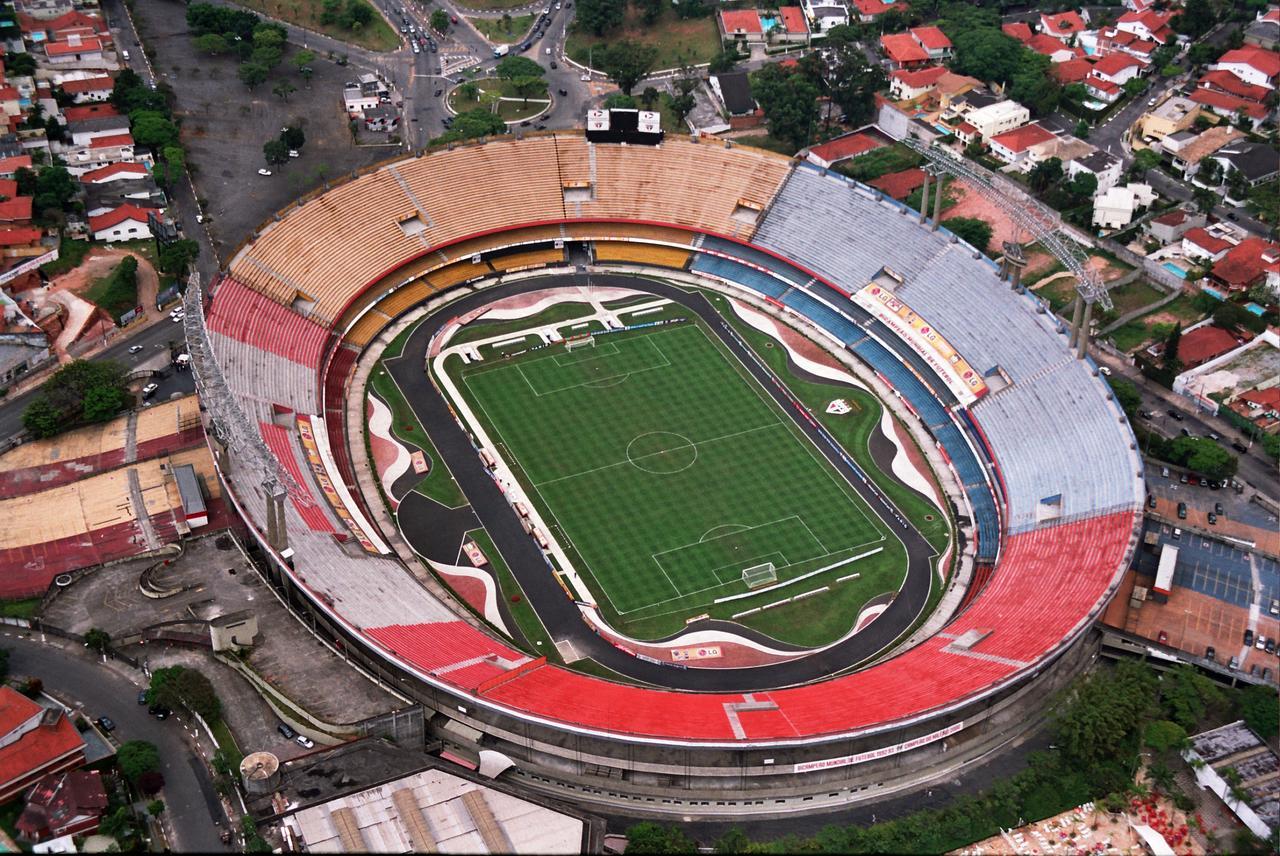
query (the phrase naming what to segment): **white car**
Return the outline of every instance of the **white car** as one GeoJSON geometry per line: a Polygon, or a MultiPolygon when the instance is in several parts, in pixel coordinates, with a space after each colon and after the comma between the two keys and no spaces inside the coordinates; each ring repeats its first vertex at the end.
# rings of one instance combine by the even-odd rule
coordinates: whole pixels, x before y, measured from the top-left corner
{"type": "Polygon", "coordinates": [[[159,387],[157,383],[153,382],[144,386],[142,390],[142,394],[144,398],[148,398],[156,393],[159,387]]]}
{"type": "Polygon", "coordinates": [[[204,221],[204,214],[197,214],[195,218],[198,224],[202,224],[204,221]]]}
{"type": "Polygon", "coordinates": [[[131,355],[139,352],[143,350],[144,346],[140,345],[134,345],[129,348],[128,351],[131,355]]]}
{"type": "Polygon", "coordinates": [[[307,749],[312,749],[315,745],[313,741],[304,735],[299,734],[295,738],[295,742],[307,749]]]}
{"type": "Polygon", "coordinates": [[[289,150],[287,155],[291,158],[296,158],[300,157],[299,151],[295,150],[289,150]]]}
{"type": "Polygon", "coordinates": [[[272,176],[272,171],[265,168],[261,168],[257,171],[260,176],[272,176]]]}
{"type": "Polygon", "coordinates": [[[176,323],[182,323],[185,316],[185,312],[179,312],[171,314],[171,319],[176,323]]]}
{"type": "Polygon", "coordinates": [[[1109,367],[1105,366],[1100,366],[1099,371],[1102,375],[1107,376],[1112,376],[1112,371],[1109,367]]]}

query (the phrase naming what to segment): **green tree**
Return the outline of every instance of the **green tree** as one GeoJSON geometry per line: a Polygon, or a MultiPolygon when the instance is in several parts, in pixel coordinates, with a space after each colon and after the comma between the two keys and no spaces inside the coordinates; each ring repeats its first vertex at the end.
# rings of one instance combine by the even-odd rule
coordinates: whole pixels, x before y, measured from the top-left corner
{"type": "Polygon", "coordinates": [[[1125,82],[1122,86],[1125,95],[1132,98],[1141,95],[1147,88],[1149,84],[1147,78],[1135,77],[1125,82]]]}
{"type": "Polygon", "coordinates": [[[1060,711],[1054,724],[1059,744],[1070,757],[1086,764],[1099,763],[1117,755],[1122,746],[1149,711],[1155,692],[1155,679],[1146,665],[1131,661],[1118,663],[1110,673],[1095,672],[1077,684],[1074,696],[1060,711]]]}
{"type": "Polygon", "coordinates": [[[1175,31],[1190,37],[1193,41],[1206,33],[1217,22],[1217,14],[1209,0],[1187,0],[1181,11],[1171,19],[1170,24],[1175,31]]]}
{"type": "Polygon", "coordinates": [[[473,82],[465,82],[458,87],[457,92],[459,100],[468,101],[477,101],[479,96],[480,90],[477,84],[473,82]]]}
{"type": "Polygon", "coordinates": [[[521,97],[526,105],[530,97],[545,97],[548,92],[548,84],[543,78],[535,76],[522,76],[514,79],[510,82],[512,89],[517,97],[521,97]]]}
{"type": "Polygon", "coordinates": [[[713,74],[720,74],[733,70],[740,58],[740,56],[736,50],[722,46],[722,49],[713,56],[707,68],[708,73],[713,74]]]}
{"type": "Polygon", "coordinates": [[[279,139],[291,150],[298,150],[302,149],[306,141],[306,137],[302,128],[294,125],[289,125],[282,131],[279,139]]]}
{"type": "Polygon", "coordinates": [[[442,35],[447,33],[450,23],[450,19],[448,14],[445,10],[437,8],[432,13],[429,20],[430,27],[442,35]]]}
{"type": "Polygon", "coordinates": [[[36,70],[36,63],[33,55],[25,52],[7,52],[3,58],[3,67],[8,77],[33,76],[36,70]]]}
{"type": "Polygon", "coordinates": [[[182,239],[171,243],[161,248],[158,255],[158,267],[164,273],[172,277],[180,279],[187,273],[190,263],[196,259],[199,253],[199,244],[195,240],[187,239],[182,239]]]}
{"type": "Polygon", "coordinates": [[[955,57],[953,68],[959,73],[975,77],[986,82],[1009,83],[1019,67],[1020,54],[1024,50],[1018,42],[995,28],[966,29],[951,36],[954,46],[955,57]]]}
{"type": "Polygon", "coordinates": [[[249,61],[240,64],[237,74],[241,82],[245,84],[248,89],[253,90],[267,79],[270,69],[260,62],[249,61]]]}
{"type": "Polygon", "coordinates": [[[1028,180],[1030,188],[1037,193],[1042,193],[1050,187],[1060,181],[1064,173],[1060,158],[1053,157],[1040,162],[1029,173],[1028,180]]]}
{"type": "Polygon", "coordinates": [[[122,773],[127,779],[136,784],[142,775],[149,772],[158,772],[160,768],[160,759],[157,747],[150,742],[138,740],[130,740],[121,745],[116,755],[116,761],[122,773]]]}
{"type": "Polygon", "coordinates": [[[1010,81],[1009,97],[1028,107],[1033,115],[1042,116],[1052,112],[1060,101],[1062,88],[1051,71],[1052,64],[1049,58],[1030,50],[1020,47],[1015,68],[1010,81]]]}
{"type": "Polygon", "coordinates": [[[163,112],[151,110],[136,110],[130,114],[131,134],[137,144],[154,148],[158,148],[178,144],[179,140],[179,132],[177,127],[163,112]]]}
{"type": "Polygon", "coordinates": [[[818,80],[814,80],[815,85],[826,87],[828,95],[846,116],[846,122],[855,127],[865,124],[874,117],[876,93],[887,86],[887,79],[881,67],[868,60],[860,45],[849,42],[829,47],[823,56],[829,70],[818,80]]]}
{"type": "Polygon", "coordinates": [[[282,140],[275,138],[266,142],[263,146],[263,152],[266,162],[270,165],[274,165],[285,163],[288,159],[288,147],[282,140]]]}
{"type": "Polygon", "coordinates": [[[615,30],[622,24],[625,10],[625,0],[580,0],[577,4],[576,25],[597,36],[603,36],[615,30]]]}
{"type": "Polygon", "coordinates": [[[603,103],[604,109],[634,109],[638,106],[635,97],[620,92],[616,92],[607,96],[603,103]]]}
{"type": "Polygon", "coordinates": [[[508,130],[502,119],[485,109],[479,108],[456,114],[451,130],[437,138],[436,142],[445,142],[476,138],[504,133],[508,130]]]}
{"type": "Polygon", "coordinates": [[[626,830],[627,842],[627,851],[631,853],[654,854],[690,854],[698,852],[696,843],[691,839],[677,826],[667,826],[651,822],[643,822],[630,827],[626,830]]]}
{"type": "Polygon", "coordinates": [[[953,217],[943,221],[942,225],[983,253],[987,252],[993,232],[992,227],[988,222],[980,219],[964,217],[953,217]]]}
{"type": "Polygon", "coordinates": [[[289,95],[297,91],[297,88],[287,81],[283,81],[278,83],[272,88],[272,92],[283,100],[287,102],[289,95]]]}
{"type": "Polygon", "coordinates": [[[100,653],[107,653],[110,643],[110,635],[105,631],[95,627],[87,631],[84,636],[84,646],[100,653]]]}
{"type": "Polygon", "coordinates": [[[1193,199],[1198,210],[1204,213],[1209,213],[1220,203],[1221,199],[1220,195],[1207,188],[1195,187],[1193,190],[1193,199]]]}
{"type": "Polygon", "coordinates": [[[1178,748],[1184,744],[1187,739],[1187,732],[1180,724],[1167,720],[1158,720],[1148,724],[1143,737],[1145,745],[1161,753],[1178,748]]]}
{"type": "Polygon", "coordinates": [[[35,398],[24,411],[22,419],[24,428],[32,434],[35,438],[40,439],[55,436],[63,431],[63,413],[46,397],[42,395],[35,398]]]}
{"type": "Polygon", "coordinates": [[[1193,666],[1181,664],[1165,673],[1161,678],[1160,693],[1160,706],[1166,717],[1189,732],[1197,728],[1211,709],[1226,709],[1226,696],[1213,681],[1203,675],[1193,666]]]}
{"type": "Polygon", "coordinates": [[[196,49],[201,52],[213,56],[218,56],[226,53],[230,50],[230,46],[227,41],[222,35],[214,33],[208,33],[197,37],[193,40],[193,44],[196,49]]]}
{"type": "Polygon", "coordinates": [[[596,65],[626,94],[630,95],[633,87],[649,73],[657,56],[657,48],[625,38],[595,52],[596,65]]]}
{"type": "Polygon", "coordinates": [[[1180,371],[1181,363],[1179,359],[1179,348],[1182,331],[1182,324],[1177,324],[1169,333],[1166,339],[1162,358],[1164,366],[1175,374],[1180,371]]]}
{"type": "Polygon", "coordinates": [[[800,74],[788,73],[775,64],[765,66],[751,75],[752,92],[765,115],[771,135],[796,149],[802,148],[810,142],[818,115],[818,89],[800,74]]]}
{"type": "Polygon", "coordinates": [[[186,709],[200,716],[211,724],[221,716],[221,703],[211,683],[205,675],[198,670],[179,666],[156,669],[152,674],[147,701],[167,707],[186,709]]]}
{"type": "Polygon", "coordinates": [[[1280,708],[1277,704],[1275,689],[1264,685],[1247,686],[1240,694],[1239,702],[1243,718],[1248,726],[1264,738],[1274,738],[1280,730],[1280,708]]]}
{"type": "Polygon", "coordinates": [[[1133,168],[1137,176],[1143,176],[1146,172],[1159,166],[1161,159],[1159,154],[1151,149],[1143,149],[1135,152],[1133,168]]]}
{"type": "Polygon", "coordinates": [[[1088,138],[1091,128],[1089,124],[1086,120],[1082,119],[1076,123],[1073,134],[1078,138],[1083,140],[1088,138]]]}
{"type": "Polygon", "coordinates": [[[147,808],[148,813],[153,817],[158,817],[163,814],[166,808],[165,803],[159,799],[155,799],[148,803],[147,808]]]}
{"type": "Polygon", "coordinates": [[[1078,199],[1091,199],[1097,190],[1097,177],[1090,172],[1080,171],[1067,185],[1067,190],[1070,194],[1078,199]]]}
{"type": "Polygon", "coordinates": [[[121,390],[102,387],[98,387],[90,390],[85,394],[82,413],[85,422],[94,423],[108,421],[120,413],[127,406],[127,398],[121,390]]]}
{"type": "Polygon", "coordinates": [[[1187,52],[1188,61],[1195,67],[1206,65],[1213,63],[1221,53],[1221,49],[1212,44],[1205,42],[1201,42],[1191,46],[1187,52]]]}
{"type": "Polygon", "coordinates": [[[683,124],[686,118],[695,105],[695,100],[693,94],[681,94],[670,99],[668,106],[675,119],[678,124],[683,124]]]}
{"type": "Polygon", "coordinates": [[[294,53],[291,60],[296,69],[302,74],[305,80],[309,80],[313,72],[312,64],[317,57],[313,51],[306,49],[300,49],[294,53]]]}
{"type": "Polygon", "coordinates": [[[546,71],[542,66],[526,57],[520,56],[506,55],[493,70],[498,78],[506,80],[512,80],[516,78],[529,76],[540,77],[544,76],[546,71]]]}
{"type": "Polygon", "coordinates": [[[659,101],[660,97],[659,91],[654,86],[647,86],[640,95],[640,103],[648,110],[653,110],[659,101]]]}
{"type": "Polygon", "coordinates": [[[1173,440],[1170,448],[1171,460],[1214,480],[1225,480],[1237,473],[1238,459],[1216,442],[1209,439],[1183,436],[1173,440]]]}
{"type": "Polygon", "coordinates": [[[723,833],[716,841],[714,847],[716,853],[725,854],[731,854],[746,853],[750,851],[751,842],[745,832],[739,827],[735,826],[723,833]]]}
{"type": "Polygon", "coordinates": [[[120,806],[108,814],[104,815],[99,825],[99,831],[103,834],[122,841],[132,838],[136,833],[132,812],[128,806],[120,806]]]}
{"type": "Polygon", "coordinates": [[[1132,420],[1141,405],[1141,395],[1134,383],[1127,378],[1116,375],[1107,378],[1107,382],[1114,394],[1117,402],[1128,417],[1132,420]]]}

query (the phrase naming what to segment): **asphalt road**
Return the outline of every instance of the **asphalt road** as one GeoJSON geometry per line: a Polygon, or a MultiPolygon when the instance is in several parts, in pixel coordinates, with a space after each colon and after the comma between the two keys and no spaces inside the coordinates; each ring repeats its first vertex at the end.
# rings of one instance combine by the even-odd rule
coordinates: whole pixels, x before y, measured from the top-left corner
{"type": "Polygon", "coordinates": [[[139,687],[112,670],[57,647],[7,634],[0,646],[10,650],[10,672],[40,677],[48,691],[69,703],[80,703],[91,718],[106,715],[118,726],[111,736],[118,744],[133,739],[148,740],[158,746],[165,782],[162,795],[176,839],[174,849],[183,852],[227,852],[228,848],[220,842],[217,823],[222,817],[221,807],[202,761],[194,757],[183,734],[183,725],[174,718],[161,722],[148,715],[145,708],[135,703],[139,687]]]}
{"type": "MultiPolygon", "coordinates": [[[[861,632],[828,649],[789,663],[739,669],[687,670],[636,659],[596,635],[547,569],[542,553],[522,527],[517,516],[476,454],[469,438],[451,414],[444,399],[422,369],[430,338],[450,319],[503,296],[560,285],[582,286],[583,276],[550,277],[490,288],[451,304],[448,311],[429,316],[412,332],[400,359],[387,364],[417,416],[520,583],[533,606],[557,640],[570,640],[578,652],[621,674],[643,682],[680,689],[710,691],[746,691],[808,682],[837,673],[880,653],[906,630],[925,607],[934,578],[930,560],[935,553],[926,540],[890,509],[817,435],[813,423],[778,389],[705,298],[654,280],[613,274],[591,274],[591,283],[638,289],[672,299],[696,313],[863,498],[890,531],[904,543],[908,558],[907,576],[898,595],[880,617],[861,632]]],[[[432,529],[429,504],[418,504],[401,508],[401,528],[407,538],[432,529]]],[[[886,463],[881,472],[892,472],[886,463]]]]}

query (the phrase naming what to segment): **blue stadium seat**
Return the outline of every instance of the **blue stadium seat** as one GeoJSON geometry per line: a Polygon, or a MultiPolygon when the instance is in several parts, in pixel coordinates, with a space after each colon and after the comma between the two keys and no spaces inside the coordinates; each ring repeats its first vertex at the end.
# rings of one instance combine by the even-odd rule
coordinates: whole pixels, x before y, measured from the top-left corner
{"type": "Polygon", "coordinates": [[[788,284],[769,275],[745,265],[718,257],[699,253],[696,257],[691,269],[696,272],[704,273],[732,281],[771,297],[778,298],[789,288],[788,284]]]}
{"type": "Polygon", "coordinates": [[[866,334],[858,325],[801,289],[792,289],[783,299],[783,303],[810,319],[816,324],[832,333],[847,345],[865,338],[866,334]]]}

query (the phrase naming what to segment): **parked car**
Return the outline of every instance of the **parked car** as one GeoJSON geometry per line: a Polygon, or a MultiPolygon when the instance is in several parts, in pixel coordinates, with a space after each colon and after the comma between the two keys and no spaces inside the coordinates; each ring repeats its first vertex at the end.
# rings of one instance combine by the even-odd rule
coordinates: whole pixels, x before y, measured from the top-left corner
{"type": "Polygon", "coordinates": [[[1166,645],[1168,641],[1168,636],[1167,631],[1161,630],[1158,634],[1157,640],[1158,644],[1162,645],[1166,645]]]}
{"type": "Polygon", "coordinates": [[[1243,634],[1243,644],[1246,646],[1252,646],[1254,643],[1254,634],[1253,630],[1246,628],[1243,634]]]}
{"type": "Polygon", "coordinates": [[[1209,646],[1206,648],[1205,657],[1206,659],[1212,662],[1216,662],[1216,650],[1214,646],[1209,646]]]}
{"type": "Polygon", "coordinates": [[[1161,474],[1163,478],[1170,478],[1170,469],[1166,466],[1162,467],[1161,474]]]}
{"type": "Polygon", "coordinates": [[[144,386],[142,390],[142,394],[144,398],[148,398],[152,396],[157,392],[159,387],[158,383],[152,382],[144,386]]]}
{"type": "Polygon", "coordinates": [[[1265,650],[1267,654],[1272,654],[1276,653],[1276,640],[1273,638],[1267,638],[1265,645],[1265,650]]]}
{"type": "Polygon", "coordinates": [[[1103,375],[1108,377],[1112,375],[1112,371],[1109,367],[1105,366],[1099,366],[1099,372],[1103,375]]]}
{"type": "Polygon", "coordinates": [[[128,350],[129,354],[134,354],[142,351],[144,346],[140,345],[132,345],[128,350]]]}
{"type": "Polygon", "coordinates": [[[147,697],[148,691],[144,689],[139,691],[137,697],[137,701],[138,705],[142,706],[147,705],[148,701],[147,697]]]}
{"type": "Polygon", "coordinates": [[[1184,421],[1185,417],[1178,411],[1174,409],[1167,410],[1168,415],[1176,421],[1184,421]]]}
{"type": "Polygon", "coordinates": [[[166,719],[172,715],[173,711],[165,706],[158,704],[154,704],[149,707],[148,712],[160,720],[166,719]]]}
{"type": "Polygon", "coordinates": [[[296,158],[300,157],[300,152],[296,150],[288,150],[288,156],[291,158],[296,158]]]}
{"type": "Polygon", "coordinates": [[[550,63],[550,68],[554,70],[554,69],[558,69],[558,65],[556,61],[552,60],[550,63]]]}
{"type": "Polygon", "coordinates": [[[1177,506],[1177,515],[1179,519],[1184,520],[1187,518],[1187,507],[1185,502],[1180,502],[1177,506]]]}
{"type": "Polygon", "coordinates": [[[97,718],[96,723],[102,731],[109,733],[115,730],[116,726],[113,720],[106,716],[101,716],[97,718]]]}
{"type": "Polygon", "coordinates": [[[1209,525],[1216,525],[1218,519],[1216,514],[1210,511],[1207,516],[1207,521],[1209,525]]]}
{"type": "Polygon", "coordinates": [[[1224,510],[1223,506],[1221,502],[1214,502],[1214,512],[1219,515],[1224,514],[1224,510]]]}
{"type": "Polygon", "coordinates": [[[1249,452],[1249,446],[1238,440],[1233,440],[1231,443],[1232,448],[1241,454],[1249,452]]]}
{"type": "Polygon", "coordinates": [[[1185,472],[1179,475],[1179,480],[1181,484],[1188,484],[1188,476],[1185,472]]]}
{"type": "Polygon", "coordinates": [[[314,748],[315,745],[313,741],[304,735],[299,734],[294,738],[297,743],[305,748],[310,749],[314,748]]]}
{"type": "Polygon", "coordinates": [[[1220,436],[1215,432],[1211,431],[1206,434],[1206,438],[1216,442],[1220,440],[1220,436]]]}
{"type": "Polygon", "coordinates": [[[1147,507],[1154,510],[1157,506],[1157,500],[1153,494],[1149,494],[1147,497],[1147,507]]]}
{"type": "Polygon", "coordinates": [[[563,88],[558,88],[558,94],[561,96],[567,96],[568,94],[567,89],[563,88]]]}
{"type": "Polygon", "coordinates": [[[288,725],[284,723],[278,723],[277,730],[284,738],[291,740],[298,736],[296,731],[288,725]]]}
{"type": "Polygon", "coordinates": [[[264,168],[259,168],[257,172],[260,176],[272,176],[272,171],[268,169],[264,168]]]}
{"type": "Polygon", "coordinates": [[[1234,670],[1238,669],[1239,662],[1237,656],[1232,656],[1229,661],[1228,668],[1234,670]]]}

